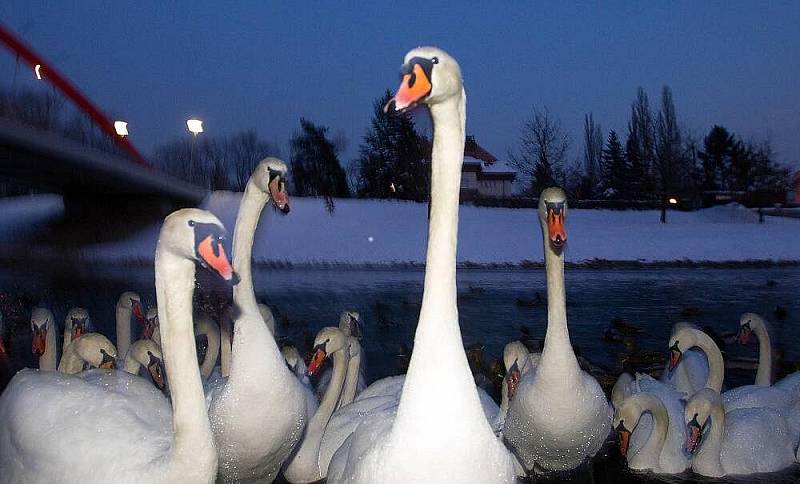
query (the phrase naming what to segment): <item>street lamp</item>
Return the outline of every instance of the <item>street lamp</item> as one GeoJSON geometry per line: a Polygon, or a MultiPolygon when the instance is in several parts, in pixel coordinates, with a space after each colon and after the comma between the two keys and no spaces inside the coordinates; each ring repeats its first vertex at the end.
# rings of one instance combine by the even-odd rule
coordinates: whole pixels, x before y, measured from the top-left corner
{"type": "Polygon", "coordinates": [[[36,64],[34,68],[35,75],[38,80],[42,80],[42,76],[41,69],[42,68],[41,64],[36,64]]]}
{"type": "Polygon", "coordinates": [[[116,132],[118,136],[124,137],[128,135],[127,122],[121,121],[115,121],[114,123],[114,127],[116,132]]]}
{"type": "Polygon", "coordinates": [[[671,205],[677,205],[678,201],[677,199],[673,197],[674,198],[669,198],[669,200],[668,200],[671,205]]]}
{"type": "Polygon", "coordinates": [[[196,137],[198,134],[203,132],[202,121],[197,119],[189,119],[186,123],[189,131],[196,137]]]}

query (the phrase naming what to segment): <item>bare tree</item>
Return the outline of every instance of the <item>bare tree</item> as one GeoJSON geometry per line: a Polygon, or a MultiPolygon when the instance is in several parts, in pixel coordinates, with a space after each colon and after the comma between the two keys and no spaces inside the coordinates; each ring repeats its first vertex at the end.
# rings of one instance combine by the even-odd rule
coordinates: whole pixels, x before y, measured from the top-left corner
{"type": "Polygon", "coordinates": [[[662,93],[662,105],[657,117],[655,131],[655,168],[659,194],[661,201],[661,223],[666,223],[666,209],[668,201],[680,187],[684,163],[680,129],[676,117],[671,91],[668,86],[664,86],[662,93]]]}
{"type": "Polygon", "coordinates": [[[570,141],[568,135],[562,130],[560,121],[550,113],[549,109],[545,106],[542,110],[533,109],[533,116],[524,123],[520,134],[519,145],[516,151],[509,153],[509,161],[529,184],[528,192],[532,195],[537,195],[545,188],[554,185],[559,178],[558,174],[562,169],[570,141]]]}
{"type": "Polygon", "coordinates": [[[584,178],[582,184],[582,195],[587,198],[591,198],[595,195],[598,182],[598,177],[604,142],[601,128],[599,124],[594,121],[592,113],[585,114],[584,123],[584,156],[583,160],[584,170],[584,178]]]}

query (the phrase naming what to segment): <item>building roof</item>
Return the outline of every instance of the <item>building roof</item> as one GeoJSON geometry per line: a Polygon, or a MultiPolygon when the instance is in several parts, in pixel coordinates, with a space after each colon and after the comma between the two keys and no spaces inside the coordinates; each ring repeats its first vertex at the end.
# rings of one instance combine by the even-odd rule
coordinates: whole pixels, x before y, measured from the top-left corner
{"type": "MultiPolygon", "coordinates": [[[[464,157],[464,169],[468,171],[477,171],[482,174],[492,175],[493,179],[505,178],[509,178],[513,180],[516,177],[517,171],[506,163],[499,160],[493,155],[477,143],[476,138],[472,135],[468,135],[465,140],[464,157]]],[[[432,146],[429,140],[423,138],[426,152],[426,161],[430,161],[430,155],[432,146]]]]}

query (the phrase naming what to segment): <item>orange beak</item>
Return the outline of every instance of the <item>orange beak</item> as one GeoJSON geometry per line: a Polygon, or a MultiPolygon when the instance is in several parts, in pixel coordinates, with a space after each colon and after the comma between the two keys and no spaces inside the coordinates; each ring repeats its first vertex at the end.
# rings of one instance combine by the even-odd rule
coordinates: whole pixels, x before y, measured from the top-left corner
{"type": "Polygon", "coordinates": [[[549,238],[553,246],[558,249],[562,248],[566,242],[567,238],[564,226],[564,216],[563,207],[558,214],[553,209],[549,208],[547,210],[547,221],[549,238]]]}
{"type": "Polygon", "coordinates": [[[626,457],[629,446],[630,438],[630,432],[624,428],[619,430],[618,429],[620,454],[624,457],[626,457]]]}
{"type": "Polygon", "coordinates": [[[395,106],[395,111],[402,111],[414,106],[427,96],[432,91],[432,84],[425,69],[418,63],[414,63],[411,68],[411,72],[403,75],[399,89],[393,98],[388,102],[384,108],[384,112],[388,112],[391,104],[393,101],[395,106]]]}
{"type": "Polygon", "coordinates": [[[689,423],[689,430],[687,438],[686,447],[686,451],[690,454],[694,453],[701,442],[702,438],[702,430],[699,425],[694,424],[694,421],[689,423]]]}
{"type": "Polygon", "coordinates": [[[507,382],[507,386],[508,400],[511,401],[514,397],[519,380],[520,374],[519,370],[515,361],[515,363],[506,378],[507,382]]]}
{"type": "Polygon", "coordinates": [[[286,214],[290,212],[289,201],[286,191],[281,189],[280,179],[276,176],[269,184],[270,195],[275,205],[282,213],[286,214]]]}
{"type": "Polygon", "coordinates": [[[132,303],[132,313],[137,319],[140,323],[144,324],[145,320],[145,317],[142,306],[140,302],[134,300],[132,303]]]}
{"type": "Polygon", "coordinates": [[[670,353],[669,370],[672,371],[675,369],[680,362],[682,357],[682,353],[679,349],[675,348],[671,348],[670,353]]]}
{"type": "Polygon", "coordinates": [[[77,324],[72,326],[72,338],[73,340],[77,339],[83,335],[84,334],[85,334],[84,326],[77,324]]]}
{"type": "Polygon", "coordinates": [[[147,320],[144,325],[143,333],[142,334],[144,339],[152,339],[155,329],[155,325],[153,321],[149,320],[147,320]]]}
{"type": "Polygon", "coordinates": [[[315,353],[308,367],[308,374],[311,376],[318,371],[321,366],[324,362],[326,357],[326,352],[322,349],[318,349],[315,353]]]}
{"type": "Polygon", "coordinates": [[[42,330],[35,332],[32,342],[32,351],[34,355],[39,356],[43,355],[46,350],[46,337],[47,331],[44,327],[42,330]]]}
{"type": "Polygon", "coordinates": [[[113,359],[108,359],[110,360],[103,361],[99,366],[99,368],[106,369],[115,369],[116,367],[115,360],[113,359]]]}
{"type": "Polygon", "coordinates": [[[739,343],[743,345],[749,344],[752,334],[752,330],[746,325],[740,327],[740,330],[737,338],[739,343]]]}
{"type": "Polygon", "coordinates": [[[197,253],[208,267],[215,271],[225,280],[234,283],[239,281],[237,277],[235,281],[235,274],[222,244],[214,240],[213,235],[209,235],[200,242],[197,248],[197,253]]]}

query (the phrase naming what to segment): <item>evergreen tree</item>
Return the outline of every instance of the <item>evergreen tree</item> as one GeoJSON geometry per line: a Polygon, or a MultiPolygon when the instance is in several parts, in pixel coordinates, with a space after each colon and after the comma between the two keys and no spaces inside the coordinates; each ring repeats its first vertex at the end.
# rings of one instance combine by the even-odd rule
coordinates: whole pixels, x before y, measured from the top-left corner
{"type": "Polygon", "coordinates": [[[652,198],[653,185],[652,172],[654,153],[654,125],[647,95],[641,87],[637,90],[637,98],[631,106],[631,117],[627,125],[628,134],[625,148],[628,161],[630,178],[628,185],[630,199],[642,200],[652,198]]]}
{"type": "Polygon", "coordinates": [[[702,177],[701,186],[703,190],[713,190],[728,189],[729,177],[726,175],[730,168],[735,143],[732,135],[723,127],[716,125],[715,124],[704,139],[703,144],[703,150],[699,155],[702,165],[702,177]]]}
{"type": "Polygon", "coordinates": [[[629,173],[628,166],[622,146],[616,131],[612,129],[609,133],[605,148],[602,151],[602,186],[604,190],[604,197],[612,199],[626,199],[629,195],[627,188],[627,184],[629,180],[629,173]]]}
{"type": "Polygon", "coordinates": [[[300,118],[301,129],[294,134],[290,142],[291,152],[290,156],[295,195],[304,196],[345,197],[350,196],[345,173],[339,162],[336,147],[327,137],[327,127],[318,126],[308,120],[300,118]]]}
{"type": "Polygon", "coordinates": [[[655,138],[655,170],[658,194],[661,201],[661,222],[666,224],[666,210],[668,199],[675,195],[683,188],[682,183],[686,174],[686,162],[681,142],[681,136],[677,120],[671,91],[668,86],[664,86],[662,93],[662,105],[656,121],[655,138]]]}
{"type": "Polygon", "coordinates": [[[410,114],[393,112],[385,113],[383,108],[391,98],[391,93],[387,90],[384,95],[373,104],[373,115],[370,127],[364,137],[359,149],[360,155],[356,163],[358,171],[359,185],[359,194],[366,197],[379,198],[397,198],[424,201],[428,195],[428,167],[424,160],[425,149],[423,141],[417,133],[410,114]]]}

